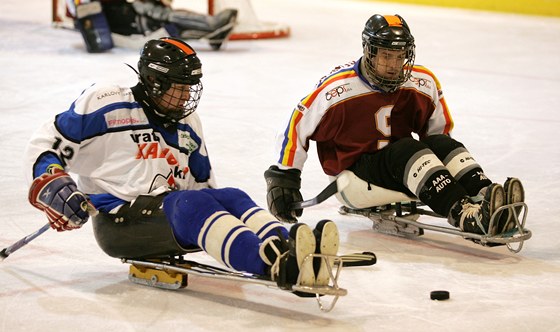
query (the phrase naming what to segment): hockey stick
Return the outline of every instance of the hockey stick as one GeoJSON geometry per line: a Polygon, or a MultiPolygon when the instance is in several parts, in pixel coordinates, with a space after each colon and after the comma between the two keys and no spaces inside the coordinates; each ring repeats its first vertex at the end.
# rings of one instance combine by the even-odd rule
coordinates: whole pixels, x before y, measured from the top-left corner
{"type": "Polygon", "coordinates": [[[2,261],[6,258],[12,253],[26,245],[40,235],[47,231],[50,227],[50,223],[46,223],[46,224],[36,231],[31,234],[30,234],[16,242],[10,246],[6,248],[3,249],[0,253],[0,261],[2,261]]]}
{"type": "Polygon", "coordinates": [[[343,190],[349,184],[350,180],[348,177],[347,173],[342,173],[336,180],[332,182],[315,197],[311,199],[299,202],[295,202],[292,206],[292,209],[300,209],[310,207],[321,203],[333,195],[343,190]]]}
{"type": "Polygon", "coordinates": [[[340,258],[342,262],[342,266],[346,267],[355,266],[367,266],[374,265],[377,261],[377,256],[373,252],[367,251],[359,253],[358,251],[357,253],[340,255],[340,258]]]}
{"type": "Polygon", "coordinates": [[[340,256],[342,263],[344,267],[370,266],[376,264],[377,260],[376,259],[376,255],[372,252],[361,252],[363,253],[344,254],[340,256]]]}

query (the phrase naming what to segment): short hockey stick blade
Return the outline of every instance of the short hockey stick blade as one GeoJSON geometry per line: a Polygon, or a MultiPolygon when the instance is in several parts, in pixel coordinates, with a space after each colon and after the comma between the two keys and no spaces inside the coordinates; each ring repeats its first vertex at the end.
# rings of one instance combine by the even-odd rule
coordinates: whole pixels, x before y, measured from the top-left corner
{"type": "Polygon", "coordinates": [[[347,173],[342,173],[336,180],[332,182],[315,197],[311,199],[299,202],[295,202],[292,207],[292,209],[300,209],[310,207],[321,203],[329,198],[335,194],[341,191],[348,186],[350,180],[347,173]]]}
{"type": "Polygon", "coordinates": [[[21,248],[26,245],[40,235],[47,231],[50,227],[50,223],[47,223],[39,229],[23,238],[8,247],[3,249],[0,253],[0,261],[2,261],[15,251],[21,248]]]}
{"type": "Polygon", "coordinates": [[[0,252],[0,261],[2,261],[6,258],[7,258],[9,254],[6,253],[6,248],[4,249],[0,252]]]}
{"type": "Polygon", "coordinates": [[[376,260],[376,255],[372,252],[364,252],[360,253],[356,253],[343,255],[340,256],[342,260],[343,267],[369,266],[376,264],[377,258],[376,260]]]}

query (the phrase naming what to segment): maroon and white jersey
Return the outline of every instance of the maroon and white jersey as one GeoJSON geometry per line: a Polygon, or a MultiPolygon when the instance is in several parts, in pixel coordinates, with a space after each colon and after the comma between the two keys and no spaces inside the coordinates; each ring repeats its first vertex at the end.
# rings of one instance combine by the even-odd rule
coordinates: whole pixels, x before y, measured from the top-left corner
{"type": "Polygon", "coordinates": [[[411,77],[395,92],[387,93],[369,83],[360,72],[360,60],[334,69],[318,83],[315,90],[302,99],[292,113],[285,130],[277,135],[276,150],[278,156],[277,165],[282,169],[296,168],[302,170],[306,160],[309,141],[316,141],[319,158],[325,173],[329,175],[336,175],[351,166],[363,153],[372,153],[381,149],[389,143],[405,137],[412,137],[412,133],[416,133],[420,138],[435,134],[448,134],[454,125],[444,99],[439,82],[432,72],[426,68],[418,65],[413,67],[411,77]]]}

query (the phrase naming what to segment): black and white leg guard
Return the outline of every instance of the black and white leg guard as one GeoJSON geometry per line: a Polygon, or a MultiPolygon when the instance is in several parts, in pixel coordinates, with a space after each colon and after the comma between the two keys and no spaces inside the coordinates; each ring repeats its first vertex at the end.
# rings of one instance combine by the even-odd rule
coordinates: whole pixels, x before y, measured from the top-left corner
{"type": "Polygon", "coordinates": [[[492,183],[484,173],[481,167],[476,161],[463,144],[446,135],[434,135],[426,137],[422,140],[436,155],[440,159],[451,174],[467,192],[471,196],[476,196],[482,188],[489,186],[492,183]]]}
{"type": "Polygon", "coordinates": [[[441,215],[446,216],[454,203],[467,194],[457,182],[436,155],[428,149],[423,149],[412,156],[407,164],[403,178],[404,182],[407,186],[419,199],[430,207],[435,212],[441,215]]]}
{"type": "Polygon", "coordinates": [[[383,149],[371,155],[364,155],[350,168],[356,175],[369,183],[385,188],[401,192],[411,196],[416,196],[436,213],[446,216],[454,203],[467,194],[444,166],[440,159],[430,149],[428,145],[411,138],[403,138],[387,146],[383,149]]]}

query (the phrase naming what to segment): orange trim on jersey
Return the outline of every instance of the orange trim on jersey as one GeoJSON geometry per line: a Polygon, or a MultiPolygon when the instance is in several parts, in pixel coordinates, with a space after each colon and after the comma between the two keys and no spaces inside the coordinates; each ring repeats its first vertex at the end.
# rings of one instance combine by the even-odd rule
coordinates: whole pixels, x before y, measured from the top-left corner
{"type": "MultiPolygon", "coordinates": [[[[454,127],[454,123],[444,97],[441,97],[439,100],[442,105],[443,109],[443,114],[446,120],[446,124],[444,130],[444,134],[448,134],[454,127]]],[[[440,93],[441,85],[439,81],[435,75],[430,70],[425,67],[418,65],[412,67],[412,71],[423,73],[428,75],[434,79],[438,93],[440,93]]]]}
{"type": "Polygon", "coordinates": [[[319,94],[319,93],[323,91],[325,87],[329,85],[330,83],[343,79],[355,76],[357,76],[356,72],[352,70],[351,71],[347,71],[333,75],[326,80],[312,93],[302,100],[302,104],[306,107],[308,108],[314,101],[319,94]]]}
{"type": "Polygon", "coordinates": [[[196,54],[195,53],[195,51],[191,48],[185,44],[181,42],[171,39],[164,38],[163,41],[170,43],[182,50],[182,51],[188,55],[196,54]]]}
{"type": "Polygon", "coordinates": [[[390,26],[402,26],[402,22],[401,22],[400,18],[394,15],[385,15],[384,17],[389,25],[390,26]]]}
{"type": "Polygon", "coordinates": [[[443,114],[445,118],[446,122],[446,124],[444,130],[444,134],[448,134],[453,129],[454,125],[454,123],[452,118],[445,100],[446,99],[442,97],[440,100],[441,103],[443,108],[443,114]]]}
{"type": "Polygon", "coordinates": [[[435,75],[430,70],[425,67],[417,65],[415,65],[414,67],[413,65],[412,71],[423,73],[428,75],[432,77],[434,80],[436,84],[436,86],[438,90],[441,89],[441,86],[439,81],[435,75]]]}
{"type": "Polygon", "coordinates": [[[282,158],[282,165],[288,166],[292,166],[295,158],[295,152],[297,148],[297,130],[296,128],[303,115],[304,114],[296,109],[293,113],[289,124],[287,136],[287,141],[282,153],[283,157],[282,158]]]}

